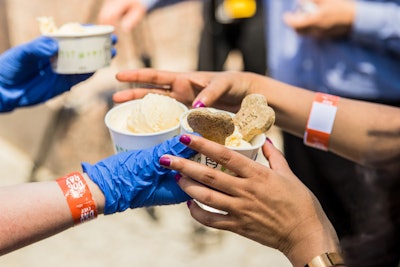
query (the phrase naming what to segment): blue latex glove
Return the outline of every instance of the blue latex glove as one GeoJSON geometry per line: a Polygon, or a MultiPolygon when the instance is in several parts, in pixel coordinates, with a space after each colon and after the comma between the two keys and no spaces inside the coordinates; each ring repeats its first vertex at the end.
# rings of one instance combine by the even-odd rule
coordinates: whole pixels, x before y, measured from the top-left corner
{"type": "MultiPolygon", "coordinates": [[[[86,74],[66,75],[57,74],[52,71],[50,64],[50,58],[56,54],[58,50],[58,46],[57,42],[50,38],[41,36],[25,44],[20,45],[10,49],[0,55],[0,112],[10,111],[17,107],[28,106],[41,103],[68,90],[75,85],[89,78],[93,73],[86,74]]],[[[113,44],[117,38],[113,35],[113,44]]],[[[113,49],[113,55],[115,55],[115,49],[113,49]]]]}
{"type": "Polygon", "coordinates": [[[116,212],[121,212],[129,208],[135,208],[156,205],[162,205],[175,204],[192,199],[187,194],[182,191],[174,179],[175,171],[164,168],[159,164],[159,160],[162,155],[167,154],[188,158],[193,156],[198,153],[179,142],[179,135],[152,148],[132,151],[117,154],[103,160],[93,165],[86,163],[82,163],[83,170],[100,188],[104,194],[105,198],[105,209],[104,214],[112,214],[116,212]]]}

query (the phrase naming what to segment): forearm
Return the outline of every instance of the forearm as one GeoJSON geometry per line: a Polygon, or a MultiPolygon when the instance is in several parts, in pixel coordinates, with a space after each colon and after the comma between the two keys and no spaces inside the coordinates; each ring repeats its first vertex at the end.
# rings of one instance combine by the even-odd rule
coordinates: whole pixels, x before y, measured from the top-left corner
{"type": "MultiPolygon", "coordinates": [[[[395,163],[394,161],[399,158],[400,144],[400,109],[393,107],[343,98],[340,98],[332,132],[330,137],[329,150],[339,155],[366,166],[377,167],[395,163]]],[[[261,76],[255,76],[251,78],[252,82],[249,93],[261,93],[265,95],[269,104],[276,111],[276,125],[284,130],[301,138],[303,138],[308,118],[314,97],[316,93],[296,87],[295,87],[261,76]]]]}
{"type": "Polygon", "coordinates": [[[339,102],[336,116],[330,141],[330,150],[335,153],[366,166],[373,167],[385,167],[397,165],[400,151],[400,109],[398,108],[378,104],[341,98],[339,102]]]}
{"type": "MultiPolygon", "coordinates": [[[[5,254],[51,236],[63,231],[73,226],[74,224],[68,204],[57,182],[53,181],[51,182],[44,182],[30,183],[0,188],[0,250],[0,255],[5,254]]],[[[97,204],[100,213],[103,209],[104,199],[100,190],[91,180],[86,177],[87,183],[97,204]]]]}

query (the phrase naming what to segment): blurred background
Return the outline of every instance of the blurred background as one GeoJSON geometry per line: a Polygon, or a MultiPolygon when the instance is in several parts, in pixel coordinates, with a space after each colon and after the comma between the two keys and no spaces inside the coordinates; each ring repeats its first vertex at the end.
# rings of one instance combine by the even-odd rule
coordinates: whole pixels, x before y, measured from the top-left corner
{"type": "MultiPolygon", "coordinates": [[[[13,112],[0,114],[0,186],[32,181],[52,180],[72,171],[81,170],[80,163],[84,161],[93,163],[113,153],[108,131],[103,120],[105,113],[113,106],[111,95],[117,90],[128,88],[129,84],[118,83],[114,77],[119,70],[139,68],[146,66],[168,70],[187,71],[196,69],[200,32],[204,22],[202,18],[202,2],[191,0],[153,11],[129,34],[117,34],[119,40],[116,46],[118,53],[110,67],[100,70],[90,79],[76,86],[69,92],[44,104],[33,107],[19,109],[13,112]]],[[[176,267],[207,266],[253,267],[266,266],[291,266],[285,257],[279,252],[234,234],[200,226],[190,217],[185,204],[173,206],[131,210],[113,216],[101,216],[96,220],[80,226],[0,258],[0,265],[9,267],[86,266],[106,267],[111,266],[172,266],[176,267]]],[[[31,0],[0,0],[0,52],[41,35],[36,18],[40,16],[53,16],[58,26],[68,22],[96,23],[97,15],[102,4],[101,0],[31,0]]],[[[233,51],[225,64],[225,69],[241,70],[243,66],[240,54],[233,51]]],[[[274,128],[269,135],[276,145],[281,144],[279,131],[274,128]]]]}

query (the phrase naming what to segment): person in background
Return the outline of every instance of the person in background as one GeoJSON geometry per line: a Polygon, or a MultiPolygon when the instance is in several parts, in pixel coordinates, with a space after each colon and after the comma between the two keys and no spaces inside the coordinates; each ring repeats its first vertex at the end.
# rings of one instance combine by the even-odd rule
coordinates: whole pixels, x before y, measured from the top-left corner
{"type": "Polygon", "coordinates": [[[155,9],[179,2],[175,0],[105,0],[100,10],[98,15],[98,19],[99,23],[112,25],[119,29],[124,33],[130,33],[143,19],[148,13],[155,9]]]}
{"type": "MultiPolygon", "coordinates": [[[[375,199],[367,192],[363,195],[353,194],[353,197],[370,198],[371,208],[376,209],[376,215],[368,218],[361,238],[342,238],[340,243],[349,266],[386,266],[399,262],[400,248],[399,232],[400,226],[400,205],[398,195],[400,188],[399,170],[400,140],[400,108],[324,94],[328,102],[335,102],[335,106],[328,106],[328,110],[336,110],[332,121],[332,127],[325,140],[327,150],[371,170],[381,178],[374,189],[385,201],[373,203],[375,199]]],[[[180,161],[174,166],[176,158],[170,158],[170,167],[183,173],[183,189],[194,198],[208,205],[234,215],[225,217],[200,211],[196,205],[191,205],[192,215],[199,221],[213,227],[230,230],[276,248],[279,245],[268,240],[268,234],[275,233],[282,234],[280,221],[273,225],[270,221],[284,211],[274,203],[285,198],[289,202],[298,200],[298,193],[280,193],[272,184],[276,179],[268,179],[269,171],[223,148],[215,149],[213,155],[206,154],[212,150],[207,142],[191,137],[194,143],[187,139],[187,144],[212,158],[227,164],[226,168],[243,173],[246,177],[255,176],[251,179],[236,180],[231,176],[212,171],[185,161],[180,161]],[[242,171],[233,163],[241,162],[240,166],[252,166],[242,171]],[[207,190],[195,181],[210,186],[207,190]],[[265,227],[266,236],[261,235],[262,227],[265,227]],[[254,224],[261,228],[257,229],[247,227],[254,224]],[[256,168],[252,174],[252,167],[256,168]]],[[[142,97],[150,92],[170,95],[180,101],[194,107],[210,106],[234,112],[238,112],[242,100],[246,95],[255,93],[264,95],[276,114],[276,125],[283,130],[301,138],[310,133],[308,121],[315,102],[319,103],[320,94],[280,82],[264,76],[242,72],[177,72],[159,71],[152,69],[142,69],[117,73],[117,79],[122,82],[132,82],[153,85],[154,89],[144,88],[136,88],[115,93],[112,99],[117,103],[142,97]]],[[[270,163],[272,170],[276,167],[291,177],[295,176],[285,165],[270,163]]],[[[270,161],[269,154],[273,149],[268,145],[263,152],[270,161]]],[[[303,206],[300,202],[292,208],[303,212],[303,206]]],[[[315,199],[311,195],[308,191],[308,199],[315,199]]],[[[316,207],[313,212],[319,213],[316,207]]],[[[318,114],[313,119],[319,119],[318,114]]],[[[284,239],[288,236],[279,236],[284,239]]],[[[354,179],[350,176],[346,179],[354,179]]]]}
{"type": "Polygon", "coordinates": [[[249,0],[208,0],[203,2],[203,27],[201,32],[198,56],[198,64],[197,70],[202,71],[220,71],[225,70],[224,65],[231,51],[239,51],[243,62],[243,71],[248,71],[260,74],[266,74],[267,69],[266,62],[265,28],[264,25],[265,20],[264,13],[263,1],[249,0]]]}
{"type": "MultiPolygon", "coordinates": [[[[208,0],[203,2],[203,8],[202,12],[204,24],[200,38],[197,69],[202,70],[218,71],[222,70],[231,51],[238,50],[241,54],[243,61],[243,70],[263,74],[267,72],[266,59],[265,30],[264,21],[265,23],[263,1],[249,0],[226,0],[220,1],[208,0]],[[234,10],[228,14],[222,10],[225,5],[234,10]]],[[[181,2],[172,0],[106,0],[103,4],[98,16],[98,21],[103,24],[110,24],[120,29],[125,33],[131,32],[144,18],[149,13],[155,9],[181,2]]]]}
{"type": "Polygon", "coordinates": [[[125,33],[130,33],[140,22],[145,16],[148,10],[150,5],[157,2],[157,0],[105,0],[103,3],[98,15],[98,19],[99,23],[112,25],[120,29],[125,33]]]}

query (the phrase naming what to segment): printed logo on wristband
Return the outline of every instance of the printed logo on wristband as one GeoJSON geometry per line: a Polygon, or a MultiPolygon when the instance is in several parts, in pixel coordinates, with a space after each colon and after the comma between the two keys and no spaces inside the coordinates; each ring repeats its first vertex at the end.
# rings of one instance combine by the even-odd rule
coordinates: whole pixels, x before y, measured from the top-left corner
{"type": "Polygon", "coordinates": [[[306,130],[304,136],[304,144],[319,149],[327,151],[328,150],[330,134],[331,134],[336,114],[337,108],[337,104],[340,98],[340,97],[322,93],[316,93],[312,106],[308,120],[306,130]]]}
{"type": "Polygon", "coordinates": [[[57,182],[64,194],[68,203],[75,225],[97,218],[97,208],[93,199],[89,188],[84,178],[79,172],[75,172],[68,175],[64,177],[57,179],[57,182]]]}

